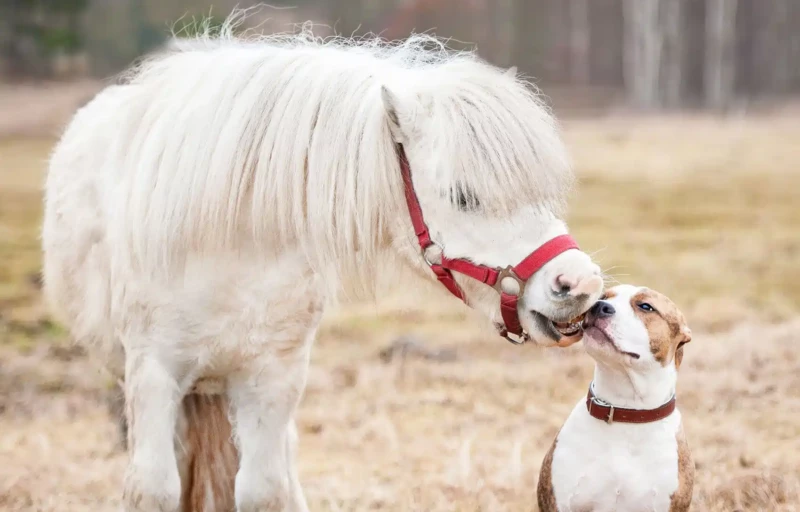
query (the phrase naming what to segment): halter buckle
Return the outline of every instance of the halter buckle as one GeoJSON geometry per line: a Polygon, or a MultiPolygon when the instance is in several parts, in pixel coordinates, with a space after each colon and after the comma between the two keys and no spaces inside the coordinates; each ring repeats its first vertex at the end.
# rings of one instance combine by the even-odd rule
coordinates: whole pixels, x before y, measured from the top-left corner
{"type": "Polygon", "coordinates": [[[520,335],[509,333],[507,329],[503,326],[499,331],[500,336],[504,338],[512,344],[517,346],[522,345],[529,341],[530,339],[527,333],[524,332],[520,335]]]}

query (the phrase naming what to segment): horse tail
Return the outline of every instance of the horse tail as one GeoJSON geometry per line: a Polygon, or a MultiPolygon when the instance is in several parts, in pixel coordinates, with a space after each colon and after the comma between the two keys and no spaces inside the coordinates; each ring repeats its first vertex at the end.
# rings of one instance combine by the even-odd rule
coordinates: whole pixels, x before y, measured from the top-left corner
{"type": "Polygon", "coordinates": [[[239,461],[237,450],[233,442],[231,425],[228,418],[228,398],[223,394],[212,394],[190,393],[183,398],[182,411],[181,439],[184,451],[184,458],[181,465],[184,512],[209,512],[235,510],[234,484],[239,461]]]}

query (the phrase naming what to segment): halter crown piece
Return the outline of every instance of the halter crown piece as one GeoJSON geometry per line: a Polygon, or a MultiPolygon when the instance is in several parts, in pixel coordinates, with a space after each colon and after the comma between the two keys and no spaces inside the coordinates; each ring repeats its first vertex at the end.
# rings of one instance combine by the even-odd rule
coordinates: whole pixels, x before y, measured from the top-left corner
{"type": "Polygon", "coordinates": [[[402,145],[398,145],[398,150],[407,206],[414,230],[420,246],[423,257],[442,285],[456,297],[467,303],[465,295],[453,276],[452,271],[458,272],[493,287],[500,295],[501,313],[505,326],[499,329],[499,334],[514,344],[521,344],[528,340],[528,336],[522,328],[518,313],[518,299],[523,295],[526,282],[547,263],[565,251],[572,249],[579,249],[577,242],[568,234],[558,236],[547,241],[516,265],[504,268],[492,267],[473,263],[464,259],[449,259],[442,253],[440,263],[433,262],[428,256],[428,248],[441,246],[432,241],[412,181],[410,165],[402,145]],[[516,335],[518,339],[511,338],[509,334],[516,335]]]}

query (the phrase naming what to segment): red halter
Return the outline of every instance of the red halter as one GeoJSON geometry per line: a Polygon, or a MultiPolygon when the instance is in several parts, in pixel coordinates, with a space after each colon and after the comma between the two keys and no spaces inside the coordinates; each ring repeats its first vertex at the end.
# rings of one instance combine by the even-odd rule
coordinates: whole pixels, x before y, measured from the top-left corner
{"type": "Polygon", "coordinates": [[[558,236],[546,242],[515,266],[503,269],[490,267],[473,263],[464,259],[449,259],[442,253],[440,263],[431,262],[426,255],[426,250],[436,244],[432,241],[412,182],[410,166],[403,147],[399,144],[398,148],[406,200],[410,216],[424,259],[439,280],[452,294],[466,303],[466,297],[451,272],[455,271],[487,284],[500,293],[501,311],[505,326],[499,334],[512,342],[518,344],[524,343],[527,339],[520,322],[517,309],[518,299],[523,294],[526,281],[551,260],[567,250],[579,248],[577,242],[568,234],[558,236]],[[501,285],[507,277],[517,282],[519,290],[516,294],[504,292],[501,285]],[[509,333],[519,336],[520,342],[510,338],[509,333]]]}

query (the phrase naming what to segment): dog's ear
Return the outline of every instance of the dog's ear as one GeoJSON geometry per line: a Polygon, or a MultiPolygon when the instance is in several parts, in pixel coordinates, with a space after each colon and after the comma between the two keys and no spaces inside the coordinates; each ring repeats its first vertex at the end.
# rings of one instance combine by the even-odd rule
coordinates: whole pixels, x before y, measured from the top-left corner
{"type": "Polygon", "coordinates": [[[692,341],[692,334],[691,330],[687,326],[682,326],[680,333],[680,338],[678,342],[676,347],[675,358],[675,364],[677,370],[680,366],[683,358],[684,345],[692,341]]]}

